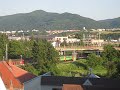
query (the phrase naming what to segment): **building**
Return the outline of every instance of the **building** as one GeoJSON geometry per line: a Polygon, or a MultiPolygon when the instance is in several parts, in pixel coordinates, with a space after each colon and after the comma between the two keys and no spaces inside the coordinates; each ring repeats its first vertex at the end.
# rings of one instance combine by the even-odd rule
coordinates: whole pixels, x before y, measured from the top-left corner
{"type": "Polygon", "coordinates": [[[92,39],[91,42],[92,46],[103,46],[104,44],[104,40],[100,39],[101,40],[97,39],[92,39]]]}
{"type": "Polygon", "coordinates": [[[61,43],[65,42],[64,41],[68,42],[68,37],[56,37],[55,36],[54,41],[59,41],[61,43]]]}
{"type": "Polygon", "coordinates": [[[13,40],[19,41],[20,40],[25,40],[29,41],[30,40],[29,36],[23,36],[25,37],[21,36],[23,37],[13,36],[8,36],[8,38],[10,41],[13,40]]]}
{"type": "Polygon", "coordinates": [[[52,46],[55,47],[60,47],[60,42],[52,42],[52,46]]]}
{"type": "Polygon", "coordinates": [[[6,88],[3,81],[2,80],[0,75],[0,90],[6,90],[6,88]]]}
{"type": "Polygon", "coordinates": [[[80,39],[74,38],[68,38],[68,41],[66,42],[71,43],[80,42],[80,39]]]}
{"type": "Polygon", "coordinates": [[[104,44],[104,40],[100,39],[87,39],[83,40],[83,42],[87,47],[87,45],[90,46],[103,46],[104,44]]]}
{"type": "Polygon", "coordinates": [[[56,37],[52,40],[56,42],[60,41],[58,42],[63,43],[65,41],[67,43],[71,43],[80,42],[80,39],[74,38],[62,37],[56,37]]]}
{"type": "Polygon", "coordinates": [[[99,78],[85,78],[75,77],[71,77],[55,76],[42,76],[41,79],[41,90],[120,90],[120,84],[119,86],[120,80],[115,79],[99,78]],[[73,89],[68,88],[70,87],[73,89]]]}
{"type": "Polygon", "coordinates": [[[22,59],[9,59],[8,62],[9,63],[13,65],[20,66],[20,65],[24,65],[25,63],[26,62],[22,59]]]}
{"type": "Polygon", "coordinates": [[[3,61],[1,61],[0,64],[0,88],[3,88],[1,90],[120,90],[120,84],[119,86],[120,80],[116,79],[113,79],[101,78],[91,73],[86,77],[80,78],[82,77],[72,77],[56,76],[51,76],[50,73],[47,73],[43,75],[39,76],[36,77],[35,75],[31,74],[26,71],[7,62],[3,61]]]}
{"type": "Polygon", "coordinates": [[[7,38],[11,41],[12,40],[18,40],[16,41],[21,40],[21,37],[14,37],[16,36],[12,37],[14,36],[10,36],[7,38]]]}
{"type": "Polygon", "coordinates": [[[36,76],[18,67],[14,65],[9,62],[4,61],[0,61],[0,77],[2,78],[2,82],[3,81],[5,86],[7,90],[24,90],[24,88],[26,84],[23,84],[26,82],[36,77],[36,76]]]}
{"type": "Polygon", "coordinates": [[[80,85],[68,84],[63,84],[62,90],[83,90],[82,86],[80,85]]]}

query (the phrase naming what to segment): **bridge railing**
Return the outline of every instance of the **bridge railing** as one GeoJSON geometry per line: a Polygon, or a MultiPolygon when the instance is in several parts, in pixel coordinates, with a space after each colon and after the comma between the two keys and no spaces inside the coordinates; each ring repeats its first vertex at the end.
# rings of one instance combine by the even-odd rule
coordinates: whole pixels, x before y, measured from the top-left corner
{"type": "Polygon", "coordinates": [[[91,46],[77,46],[69,47],[71,46],[67,46],[63,47],[56,47],[56,50],[103,50],[103,47],[97,47],[93,46],[95,47],[91,46]]]}

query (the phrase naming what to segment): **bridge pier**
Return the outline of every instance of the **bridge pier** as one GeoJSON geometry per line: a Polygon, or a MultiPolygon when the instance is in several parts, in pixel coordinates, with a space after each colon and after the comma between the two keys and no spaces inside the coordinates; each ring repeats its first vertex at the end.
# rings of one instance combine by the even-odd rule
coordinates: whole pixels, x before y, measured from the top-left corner
{"type": "Polygon", "coordinates": [[[59,55],[64,55],[64,51],[59,51],[59,55]]]}
{"type": "Polygon", "coordinates": [[[64,59],[65,62],[66,60],[66,56],[65,51],[63,51],[64,59]]]}
{"type": "Polygon", "coordinates": [[[77,57],[77,54],[74,50],[72,53],[72,60],[75,61],[76,61],[77,57]]]}

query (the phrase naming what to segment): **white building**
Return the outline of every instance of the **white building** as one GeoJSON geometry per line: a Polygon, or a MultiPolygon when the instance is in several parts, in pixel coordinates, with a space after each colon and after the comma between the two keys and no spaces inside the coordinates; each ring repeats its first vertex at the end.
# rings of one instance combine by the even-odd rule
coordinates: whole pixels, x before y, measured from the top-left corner
{"type": "Polygon", "coordinates": [[[0,77],[0,90],[6,90],[6,88],[1,78],[1,75],[0,77]]]}
{"type": "Polygon", "coordinates": [[[10,40],[17,40],[17,41],[21,40],[25,40],[29,41],[31,39],[27,36],[25,37],[21,36],[23,37],[10,36],[7,38],[10,40]]]}
{"type": "Polygon", "coordinates": [[[92,39],[91,42],[92,45],[95,46],[102,46],[104,44],[104,40],[100,39],[101,40],[97,39],[92,39]]]}
{"type": "Polygon", "coordinates": [[[40,30],[33,29],[32,32],[38,32],[40,30]]]}
{"type": "Polygon", "coordinates": [[[15,31],[11,31],[12,34],[15,34],[17,32],[15,31]]]}
{"type": "Polygon", "coordinates": [[[0,31],[0,33],[4,33],[4,31],[0,31]]]}
{"type": "Polygon", "coordinates": [[[6,34],[10,34],[12,32],[10,31],[6,31],[6,34]]]}
{"type": "Polygon", "coordinates": [[[60,43],[63,43],[65,40],[67,42],[68,41],[68,37],[56,37],[55,36],[54,41],[60,41],[60,43]]]}
{"type": "Polygon", "coordinates": [[[23,31],[24,30],[20,30],[19,32],[18,30],[18,33],[22,33],[23,31]]]}
{"type": "Polygon", "coordinates": [[[16,41],[21,40],[21,37],[17,37],[9,36],[8,39],[11,40],[18,40],[16,41]]]}
{"type": "Polygon", "coordinates": [[[62,37],[56,37],[55,36],[54,41],[59,41],[60,43],[64,43],[62,42],[66,41],[66,43],[73,43],[81,41],[79,40],[81,39],[74,38],[62,37]]]}
{"type": "Polygon", "coordinates": [[[118,42],[120,42],[120,38],[119,37],[118,42]]]}
{"type": "Polygon", "coordinates": [[[70,43],[80,42],[80,39],[74,38],[69,38],[68,41],[70,43]]]}
{"type": "Polygon", "coordinates": [[[60,43],[58,42],[53,42],[52,45],[54,47],[60,47],[60,43]]]}

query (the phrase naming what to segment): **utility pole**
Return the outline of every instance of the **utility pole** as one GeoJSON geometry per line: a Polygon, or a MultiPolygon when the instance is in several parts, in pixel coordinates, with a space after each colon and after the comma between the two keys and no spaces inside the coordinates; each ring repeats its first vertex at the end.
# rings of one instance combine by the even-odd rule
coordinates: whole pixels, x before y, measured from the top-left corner
{"type": "Polygon", "coordinates": [[[85,46],[86,43],[85,34],[83,34],[83,42],[85,46]]]}
{"type": "Polygon", "coordinates": [[[100,39],[100,31],[99,33],[99,41],[100,39]]]}
{"type": "Polygon", "coordinates": [[[5,58],[3,55],[3,60],[4,62],[5,58]]]}
{"type": "Polygon", "coordinates": [[[98,35],[99,33],[99,40],[98,44],[99,44],[98,46],[100,46],[100,31],[99,31],[98,35]]]}

